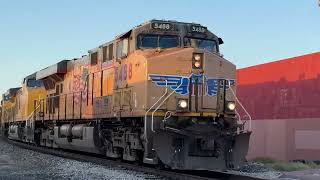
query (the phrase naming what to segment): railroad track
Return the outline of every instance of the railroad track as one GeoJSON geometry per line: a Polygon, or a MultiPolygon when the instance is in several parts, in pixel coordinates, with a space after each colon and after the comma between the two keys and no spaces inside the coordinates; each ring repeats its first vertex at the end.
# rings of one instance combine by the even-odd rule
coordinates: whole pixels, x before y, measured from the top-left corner
{"type": "Polygon", "coordinates": [[[133,164],[116,160],[107,159],[107,158],[100,155],[91,154],[66,150],[48,148],[46,147],[36,146],[32,144],[26,144],[21,142],[15,141],[10,140],[4,137],[2,137],[7,143],[26,149],[36,151],[42,153],[53,155],[69,159],[72,159],[85,162],[89,162],[105,166],[122,168],[130,170],[135,171],[151,174],[170,179],[177,180],[262,180],[259,178],[231,173],[226,172],[208,171],[201,170],[193,171],[186,171],[164,170],[158,169],[153,167],[149,167],[144,165],[133,164]]]}

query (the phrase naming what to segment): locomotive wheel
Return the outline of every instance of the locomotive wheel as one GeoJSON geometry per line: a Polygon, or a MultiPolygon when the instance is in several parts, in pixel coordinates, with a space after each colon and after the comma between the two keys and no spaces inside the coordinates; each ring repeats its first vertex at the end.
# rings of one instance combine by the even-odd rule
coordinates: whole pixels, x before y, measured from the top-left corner
{"type": "Polygon", "coordinates": [[[34,143],[38,146],[40,146],[41,138],[41,130],[40,129],[36,129],[34,133],[34,143]]]}

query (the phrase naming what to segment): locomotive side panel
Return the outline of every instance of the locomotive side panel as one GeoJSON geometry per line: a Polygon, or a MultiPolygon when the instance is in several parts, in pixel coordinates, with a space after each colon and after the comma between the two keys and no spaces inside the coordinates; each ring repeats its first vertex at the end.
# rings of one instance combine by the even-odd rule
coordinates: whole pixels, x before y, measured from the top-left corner
{"type": "Polygon", "coordinates": [[[22,89],[21,89],[17,92],[16,99],[15,110],[16,108],[16,115],[15,119],[16,121],[20,121],[24,120],[24,119],[27,115],[27,109],[28,111],[27,106],[28,108],[27,103],[27,94],[23,92],[23,88],[24,90],[23,86],[22,89]]]}
{"type": "Polygon", "coordinates": [[[134,116],[143,116],[145,108],[145,101],[146,93],[145,95],[146,69],[146,60],[144,56],[139,52],[132,52],[126,59],[121,60],[121,64],[117,63],[115,70],[114,84],[113,103],[113,113],[116,114],[121,110],[121,116],[127,117],[134,116]]]}
{"type": "Polygon", "coordinates": [[[72,86],[69,91],[72,95],[69,100],[70,102],[66,102],[71,105],[70,108],[71,110],[69,114],[70,115],[68,119],[81,119],[88,116],[88,112],[87,108],[89,108],[90,100],[92,96],[91,95],[92,87],[88,86],[91,85],[92,81],[91,81],[89,65],[90,65],[89,56],[88,56],[83,57],[83,58],[72,61],[72,64],[70,61],[70,69],[67,74],[71,78],[66,81],[65,79],[65,83],[69,83],[73,85],[72,86]]]}
{"type": "Polygon", "coordinates": [[[113,44],[106,44],[108,45],[101,46],[93,51],[95,53],[91,52],[91,65],[94,60],[93,57],[97,57],[97,64],[91,67],[91,77],[89,84],[88,89],[93,88],[91,91],[94,94],[89,95],[89,100],[91,97],[92,111],[90,116],[93,118],[108,118],[112,117],[111,110],[112,112],[112,100],[113,88],[114,80],[113,82],[114,70],[114,58],[113,54],[114,54],[113,44]]]}

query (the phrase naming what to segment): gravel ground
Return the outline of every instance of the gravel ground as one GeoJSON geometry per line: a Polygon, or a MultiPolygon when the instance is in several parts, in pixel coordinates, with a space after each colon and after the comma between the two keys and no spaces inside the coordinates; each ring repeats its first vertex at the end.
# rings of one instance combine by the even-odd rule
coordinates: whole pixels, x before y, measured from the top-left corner
{"type": "MultiPolygon", "coordinates": [[[[127,170],[117,167],[107,167],[86,162],[82,162],[74,160],[66,159],[59,157],[40,153],[16,147],[5,142],[0,137],[0,180],[4,179],[15,180],[21,179],[25,180],[38,179],[46,180],[51,179],[64,179],[73,180],[96,179],[126,179],[131,180],[153,179],[155,180],[164,178],[156,176],[133,171],[127,170]]],[[[233,171],[233,173],[241,174],[267,179],[280,179],[284,180],[289,179],[300,179],[302,173],[284,173],[278,172],[260,163],[247,163],[237,171],[233,171]]],[[[313,175],[312,180],[316,177],[320,179],[320,170],[307,173],[309,176],[313,175]]]]}
{"type": "Polygon", "coordinates": [[[130,179],[134,180],[151,179],[161,179],[163,178],[152,175],[149,175],[137,172],[126,170],[119,168],[108,167],[97,165],[91,163],[85,162],[81,162],[73,160],[66,159],[59,157],[40,153],[29,150],[19,148],[11,145],[5,142],[0,138],[0,180],[4,179],[15,180],[21,179],[25,180],[38,179],[44,180],[51,179],[65,179],[72,180],[95,179],[130,179]]]}
{"type": "Polygon", "coordinates": [[[252,176],[264,179],[279,179],[279,177],[283,174],[280,172],[278,172],[260,163],[247,163],[239,169],[239,171],[234,172],[236,173],[243,174],[248,176],[252,176]]]}

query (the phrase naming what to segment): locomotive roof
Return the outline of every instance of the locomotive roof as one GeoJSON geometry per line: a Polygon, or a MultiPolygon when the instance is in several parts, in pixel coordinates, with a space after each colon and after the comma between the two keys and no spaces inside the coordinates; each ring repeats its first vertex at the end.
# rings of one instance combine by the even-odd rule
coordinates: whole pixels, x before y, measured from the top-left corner
{"type": "Polygon", "coordinates": [[[161,30],[156,31],[153,27],[152,27],[154,23],[160,23],[167,24],[165,23],[171,24],[174,30],[171,32],[175,32],[175,34],[182,34],[188,36],[192,36],[200,38],[210,38],[219,39],[219,43],[221,44],[223,43],[222,39],[217,36],[208,30],[207,31],[207,27],[195,22],[183,22],[172,20],[161,20],[153,19],[148,21],[147,21],[136,26],[125,32],[115,36],[115,38],[97,47],[91,49],[87,52],[89,53],[97,51],[98,48],[108,45],[119,39],[126,37],[127,37],[134,31],[136,31],[136,33],[149,33],[147,32],[156,33],[165,33],[165,31],[161,30]],[[192,32],[189,31],[192,26],[205,28],[206,32],[201,34],[192,32]]]}
{"type": "Polygon", "coordinates": [[[67,72],[67,62],[70,60],[63,60],[59,62],[43,69],[37,72],[36,73],[36,78],[37,80],[42,79],[49,76],[56,74],[62,74],[67,72]]]}
{"type": "Polygon", "coordinates": [[[153,19],[148,21],[147,21],[143,23],[141,23],[141,24],[134,27],[128,31],[124,33],[118,35],[114,38],[116,39],[120,38],[124,36],[130,32],[135,29],[137,29],[143,26],[150,25],[150,24],[158,22],[159,23],[169,23],[177,25],[177,24],[186,25],[196,25],[201,26],[201,24],[196,23],[192,22],[190,23],[186,22],[182,22],[171,20],[161,20],[153,19]]]}
{"type": "Polygon", "coordinates": [[[4,96],[9,96],[7,95],[14,96],[17,92],[18,91],[22,88],[20,87],[18,87],[16,88],[11,88],[7,90],[4,94],[4,96]]]}
{"type": "MultiPolygon", "coordinates": [[[[191,22],[182,22],[171,20],[162,20],[152,19],[132,28],[128,31],[119,35],[117,35],[114,39],[103,44],[88,51],[88,53],[96,52],[98,49],[102,47],[110,44],[113,43],[119,39],[130,36],[133,31],[136,35],[140,33],[172,33],[176,35],[186,36],[190,36],[198,38],[203,38],[216,39],[219,41],[219,45],[223,43],[222,39],[217,37],[217,36],[208,30],[207,31],[207,27],[200,25],[202,24],[191,22]],[[154,23],[171,24],[172,28],[173,28],[171,32],[162,30],[156,29],[153,27],[154,23]],[[205,29],[205,32],[199,33],[194,31],[190,31],[191,27],[200,27],[205,29]]],[[[67,69],[67,64],[69,60],[63,60],[53,65],[47,67],[37,72],[36,73],[36,79],[38,80],[50,76],[54,74],[61,74],[66,73],[67,69]]],[[[85,55],[81,57],[83,58],[78,58],[72,59],[77,61],[77,62],[85,57],[88,57],[85,55]]]]}
{"type": "Polygon", "coordinates": [[[170,23],[177,24],[184,24],[189,25],[191,24],[196,25],[200,25],[200,24],[192,22],[191,23],[187,22],[181,22],[173,20],[163,20],[151,19],[153,20],[149,20],[142,23],[132,28],[128,31],[124,33],[122,33],[116,36],[117,37],[115,38],[120,37],[128,32],[140,27],[146,25],[156,22],[170,23]]]}
{"type": "Polygon", "coordinates": [[[173,20],[163,20],[154,19],[147,21],[137,26],[137,27],[148,24],[155,22],[165,22],[177,24],[183,24],[192,25],[190,24],[195,25],[201,25],[201,24],[193,22],[184,22],[173,20]]]}

